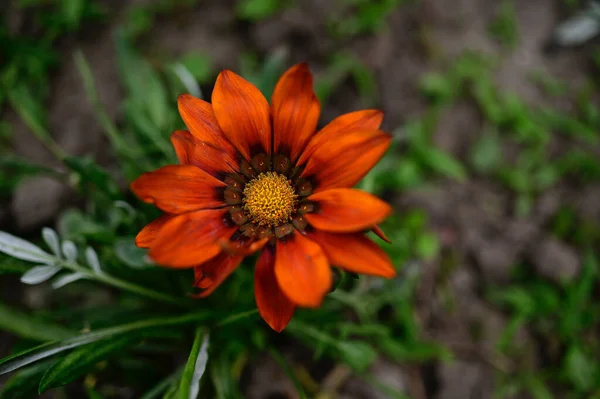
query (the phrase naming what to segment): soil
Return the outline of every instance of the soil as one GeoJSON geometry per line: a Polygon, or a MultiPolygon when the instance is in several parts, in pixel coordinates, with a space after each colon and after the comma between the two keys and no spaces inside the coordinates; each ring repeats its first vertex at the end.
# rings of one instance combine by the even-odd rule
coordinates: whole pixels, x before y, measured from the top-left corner
{"type": "MultiPolygon", "coordinates": [[[[385,111],[384,128],[391,131],[411,118],[421,116],[427,106],[415,83],[424,73],[441,69],[466,49],[501,56],[502,62],[495,79],[505,91],[514,92],[533,105],[553,104],[564,107],[560,99],[548,98],[527,77],[530,70],[541,70],[572,85],[580,84],[589,74],[586,48],[563,51],[551,57],[544,56],[542,49],[557,22],[566,17],[558,0],[531,0],[515,2],[520,36],[518,47],[510,53],[488,36],[488,30],[501,2],[494,0],[424,0],[404,5],[389,15],[386,26],[377,33],[340,41],[330,38],[326,24],[342,2],[317,0],[299,1],[297,6],[257,23],[240,23],[231,12],[234,1],[206,0],[192,12],[187,11],[159,20],[144,41],[146,50],[158,54],[179,55],[192,50],[201,50],[212,57],[217,67],[236,69],[240,53],[251,48],[263,56],[281,48],[290,54],[289,64],[306,60],[316,74],[323,70],[332,52],[340,49],[361,59],[375,72],[379,93],[377,106],[385,111]]],[[[530,262],[538,274],[554,281],[577,276],[582,265],[575,248],[546,235],[545,226],[561,205],[570,204],[584,217],[600,218],[600,185],[581,188],[557,187],[538,198],[531,216],[517,217],[511,208],[511,194],[490,180],[472,179],[465,183],[441,181],[425,189],[401,193],[394,202],[398,210],[422,208],[429,213],[431,226],[442,237],[443,251],[453,253],[458,264],[447,277],[450,289],[458,299],[452,312],[446,310],[443,297],[432,288],[440,273],[440,262],[423,263],[417,310],[426,336],[446,344],[456,352],[456,361],[430,364],[418,369],[406,367],[382,358],[373,367],[372,372],[391,385],[417,399],[445,399],[492,398],[497,367],[511,369],[510,360],[494,358],[494,346],[508,318],[481,298],[481,285],[505,285],[511,282],[511,266],[522,261],[530,262]],[[471,328],[476,323],[480,329],[479,340],[473,340],[471,328]]],[[[80,36],[62,42],[63,64],[54,74],[49,109],[49,127],[59,144],[70,154],[90,154],[106,164],[111,162],[107,142],[88,102],[72,57],[73,48],[81,48],[89,61],[96,79],[100,97],[110,117],[118,120],[122,95],[118,82],[111,28],[119,22],[118,16],[111,26],[86,28],[80,36]]],[[[45,178],[33,178],[21,184],[11,198],[9,214],[3,218],[11,230],[27,235],[53,221],[58,211],[73,201],[68,188],[45,178]]],[[[483,126],[482,116],[472,104],[461,102],[444,114],[435,136],[436,145],[462,158],[483,126]]],[[[245,388],[249,399],[294,398],[293,388],[274,360],[267,357],[256,361],[245,388]]],[[[16,115],[8,113],[6,117],[14,127],[14,151],[38,163],[55,166],[52,156],[38,143],[16,115]]],[[[323,122],[343,113],[364,107],[351,81],[331,97],[322,117],[323,122]]],[[[339,398],[387,398],[383,394],[344,374],[344,370],[334,369],[324,379],[342,376],[338,383],[339,398]]],[[[540,361],[536,354],[540,344],[525,329],[517,334],[518,343],[525,349],[524,359],[535,369],[540,361]]],[[[118,15],[133,1],[111,2],[118,15]]]]}

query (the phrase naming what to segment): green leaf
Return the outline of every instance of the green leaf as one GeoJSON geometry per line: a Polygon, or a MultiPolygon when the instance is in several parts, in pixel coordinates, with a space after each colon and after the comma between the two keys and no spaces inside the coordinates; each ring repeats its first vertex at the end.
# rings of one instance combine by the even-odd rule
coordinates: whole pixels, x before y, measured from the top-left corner
{"type": "Polygon", "coordinates": [[[63,16],[66,23],[69,29],[74,29],[78,27],[82,16],[85,4],[84,1],[86,0],[62,0],[63,8],[63,16]]]}
{"type": "Polygon", "coordinates": [[[435,234],[429,233],[422,233],[418,238],[416,242],[416,249],[415,249],[417,256],[425,260],[431,260],[435,258],[438,254],[440,249],[440,243],[438,238],[435,234]]]}
{"type": "Polygon", "coordinates": [[[553,399],[554,397],[546,385],[544,381],[541,377],[537,376],[530,376],[527,380],[527,387],[529,391],[534,399],[553,399]]]}
{"type": "Polygon", "coordinates": [[[440,102],[448,102],[454,95],[454,86],[450,77],[435,73],[430,73],[424,75],[419,84],[421,91],[427,96],[440,102]]]}
{"type": "Polygon", "coordinates": [[[0,399],[25,399],[35,397],[37,393],[36,390],[38,383],[46,371],[51,362],[49,361],[45,361],[30,367],[25,368],[12,376],[4,384],[0,392],[0,399]]]}
{"type": "Polygon", "coordinates": [[[127,237],[125,238],[121,238],[115,241],[114,246],[115,255],[116,255],[118,259],[131,268],[139,269],[151,267],[151,265],[146,261],[147,249],[136,247],[134,237],[127,237]]]}
{"type": "Polygon", "coordinates": [[[128,333],[150,329],[152,330],[158,327],[192,323],[205,320],[209,318],[209,313],[196,312],[194,313],[168,318],[160,318],[138,321],[114,327],[107,328],[69,338],[62,341],[47,343],[18,353],[0,360],[0,375],[8,373],[30,364],[68,350],[104,339],[128,333]]]}
{"type": "Polygon", "coordinates": [[[155,145],[170,158],[172,152],[170,144],[165,133],[165,129],[170,129],[174,114],[171,102],[168,98],[165,85],[150,63],[138,54],[121,32],[116,37],[116,46],[120,73],[127,92],[127,98],[125,104],[125,109],[128,119],[136,126],[136,130],[147,138],[151,145],[155,145]]]}
{"type": "Polygon", "coordinates": [[[202,329],[198,327],[192,348],[180,382],[178,394],[178,399],[197,399],[199,391],[201,379],[205,372],[208,359],[208,353],[209,335],[202,329]]]}
{"type": "Polygon", "coordinates": [[[574,386],[581,392],[586,392],[593,388],[597,382],[598,372],[598,366],[594,358],[577,346],[571,346],[567,353],[565,360],[565,373],[574,386]]]}
{"type": "Polygon", "coordinates": [[[104,399],[104,396],[95,390],[89,387],[86,387],[86,392],[88,396],[88,399],[104,399]]]}
{"type": "Polygon", "coordinates": [[[77,333],[66,328],[37,318],[10,308],[0,302],[0,329],[10,332],[21,337],[39,341],[51,341],[65,339],[71,337],[77,333]]]}
{"type": "Polygon", "coordinates": [[[235,361],[230,353],[224,352],[217,352],[211,360],[210,369],[211,380],[216,392],[215,399],[242,399],[243,397],[238,390],[238,384],[233,375],[233,365],[235,361]]]}
{"type": "Polygon", "coordinates": [[[97,91],[94,76],[90,66],[82,52],[79,50],[75,52],[74,59],[83,83],[89,103],[94,107],[96,115],[98,121],[103,128],[108,138],[110,139],[112,147],[121,155],[132,155],[130,149],[112,120],[108,115],[101,101],[97,91]]]}
{"type": "Polygon", "coordinates": [[[140,399],[155,399],[159,398],[162,393],[166,391],[171,387],[176,385],[179,380],[182,373],[182,369],[178,369],[177,371],[162,380],[156,385],[151,389],[144,394],[140,399]]]}
{"type": "Polygon", "coordinates": [[[373,347],[365,342],[348,340],[342,341],[310,325],[302,323],[297,320],[293,320],[287,327],[288,331],[302,339],[311,338],[307,341],[312,344],[333,349],[334,353],[348,364],[350,367],[359,372],[366,370],[377,358],[377,353],[373,347]]]}
{"type": "Polygon", "coordinates": [[[112,242],[112,234],[108,231],[107,227],[100,224],[94,221],[87,215],[77,209],[67,209],[59,218],[57,225],[58,225],[58,232],[63,239],[79,242],[86,239],[92,239],[105,242],[110,238],[112,242]]]}
{"type": "Polygon", "coordinates": [[[138,341],[137,337],[126,336],[115,339],[103,340],[86,346],[71,353],[58,361],[48,369],[40,381],[38,391],[40,394],[49,389],[65,385],[75,380],[85,374],[99,362],[103,360],[117,352],[134,344],[138,341]]]}
{"type": "Polygon", "coordinates": [[[12,106],[32,132],[38,136],[48,140],[52,139],[46,128],[46,119],[45,108],[39,101],[39,96],[33,95],[27,87],[23,84],[12,89],[7,95],[12,106]]]}
{"type": "Polygon", "coordinates": [[[261,64],[262,66],[258,76],[257,85],[259,89],[267,99],[271,98],[273,92],[276,84],[279,78],[284,71],[285,67],[285,63],[288,57],[288,52],[280,49],[269,53],[265,61],[261,64]]]}
{"type": "Polygon", "coordinates": [[[513,310],[517,310],[522,314],[531,315],[534,311],[536,307],[535,304],[535,300],[528,291],[522,287],[513,286],[502,290],[494,290],[490,292],[490,301],[504,305],[510,306],[513,310]]]}
{"type": "Polygon", "coordinates": [[[463,165],[449,154],[435,148],[427,148],[421,152],[421,158],[426,165],[433,170],[443,175],[462,181],[466,180],[467,173],[463,165]]]}
{"type": "Polygon", "coordinates": [[[502,45],[513,50],[518,44],[519,35],[514,2],[510,0],[506,0],[501,3],[497,15],[490,27],[490,32],[502,45]]]}
{"type": "Polygon", "coordinates": [[[370,345],[361,341],[348,341],[339,343],[337,347],[340,357],[353,369],[359,372],[363,372],[374,363],[378,355],[375,349],[370,345]]]}
{"type": "Polygon", "coordinates": [[[283,0],[243,0],[237,3],[236,13],[239,18],[253,21],[257,21],[271,16],[281,9],[284,4],[283,0]]]}
{"type": "Polygon", "coordinates": [[[81,182],[94,184],[99,190],[109,195],[112,199],[116,199],[120,198],[120,191],[117,184],[106,170],[89,157],[79,157],[71,156],[64,159],[64,163],[72,170],[78,174],[81,182]]]}

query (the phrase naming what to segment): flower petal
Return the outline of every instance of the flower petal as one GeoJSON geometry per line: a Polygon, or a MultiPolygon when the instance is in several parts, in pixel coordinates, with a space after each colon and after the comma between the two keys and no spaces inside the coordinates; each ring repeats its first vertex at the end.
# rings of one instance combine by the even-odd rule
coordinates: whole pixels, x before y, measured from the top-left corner
{"type": "Polygon", "coordinates": [[[222,252],[213,258],[202,264],[194,268],[194,272],[195,278],[194,285],[203,291],[193,296],[197,298],[204,298],[208,296],[225,281],[228,276],[236,269],[244,258],[244,256],[236,255],[233,256],[222,252]]]}
{"type": "Polygon", "coordinates": [[[171,141],[175,149],[178,158],[181,164],[195,166],[214,176],[221,176],[225,173],[236,173],[239,169],[239,162],[227,151],[207,142],[199,140],[188,131],[179,130],[174,132],[171,136],[171,141]]]}
{"type": "Polygon", "coordinates": [[[378,226],[376,226],[372,228],[373,233],[377,235],[380,238],[387,243],[391,244],[392,242],[386,235],[384,231],[378,226]]]}
{"type": "Polygon", "coordinates": [[[316,182],[315,191],[331,188],[342,187],[352,187],[379,161],[391,143],[391,136],[381,131],[375,130],[355,130],[338,137],[335,132],[314,136],[307,146],[307,151],[312,152],[301,175],[302,177],[313,178],[316,182]]]}
{"type": "Polygon", "coordinates": [[[179,112],[184,122],[193,136],[199,140],[207,143],[228,153],[232,156],[235,156],[235,150],[232,144],[227,140],[218,123],[212,105],[205,101],[188,94],[183,94],[178,97],[178,106],[179,112]]]}
{"type": "Polygon", "coordinates": [[[316,193],[308,197],[309,200],[317,203],[317,208],[315,213],[307,213],[304,215],[307,221],[313,226],[318,229],[334,232],[354,232],[372,228],[391,214],[392,210],[390,205],[376,197],[366,192],[354,189],[342,188],[330,189],[316,193]]]}
{"type": "Polygon", "coordinates": [[[265,153],[270,154],[271,150],[272,135],[269,104],[260,91],[253,85],[238,75],[225,69],[218,75],[212,95],[213,109],[218,122],[225,136],[247,160],[251,160],[252,151],[255,147],[260,145],[265,153]]]}
{"type": "Polygon", "coordinates": [[[149,256],[159,264],[176,268],[186,268],[201,264],[218,255],[221,251],[222,245],[221,241],[229,239],[237,228],[226,223],[225,218],[227,210],[216,209],[218,210],[203,210],[177,215],[164,224],[150,248],[149,256]]]}
{"type": "Polygon", "coordinates": [[[275,152],[289,152],[292,161],[296,160],[306,145],[311,136],[315,133],[320,113],[320,104],[314,92],[312,75],[306,62],[292,67],[283,74],[275,87],[272,99],[274,146],[275,152]]]}
{"type": "Polygon", "coordinates": [[[135,243],[137,247],[144,248],[149,248],[154,241],[160,229],[169,220],[173,217],[173,215],[167,214],[163,214],[158,218],[147,225],[139,232],[135,239],[135,243]]]}
{"type": "Polygon", "coordinates": [[[296,232],[291,238],[284,242],[279,239],[276,243],[275,276],[281,290],[295,304],[306,307],[318,307],[331,286],[332,278],[330,267],[326,257],[319,245],[300,234],[296,232]]]}
{"type": "Polygon", "coordinates": [[[256,264],[255,270],[254,287],[256,302],[260,315],[273,330],[280,332],[285,328],[291,319],[297,306],[287,298],[280,289],[276,279],[274,271],[275,263],[275,255],[273,249],[267,247],[261,254],[256,264]]]}
{"type": "Polygon", "coordinates": [[[225,184],[197,167],[189,165],[168,165],[155,171],[143,174],[131,184],[132,191],[142,200],[149,203],[153,203],[159,208],[167,213],[178,214],[195,210],[218,207],[224,205],[219,196],[219,188],[225,186],[225,184]]]}
{"type": "Polygon", "coordinates": [[[307,234],[308,237],[318,243],[326,255],[331,264],[352,272],[392,278],[397,274],[391,260],[387,254],[376,244],[361,233],[341,234],[329,233],[317,230],[307,234]]]}
{"type": "MultiPolygon", "coordinates": [[[[375,109],[369,109],[349,113],[339,116],[321,129],[316,135],[323,135],[329,137],[340,137],[349,132],[356,130],[378,130],[383,119],[383,112],[375,109]]],[[[318,146],[313,144],[308,146],[307,148],[302,154],[298,161],[299,164],[304,164],[318,146]]],[[[318,140],[314,143],[318,145],[318,140]]]]}

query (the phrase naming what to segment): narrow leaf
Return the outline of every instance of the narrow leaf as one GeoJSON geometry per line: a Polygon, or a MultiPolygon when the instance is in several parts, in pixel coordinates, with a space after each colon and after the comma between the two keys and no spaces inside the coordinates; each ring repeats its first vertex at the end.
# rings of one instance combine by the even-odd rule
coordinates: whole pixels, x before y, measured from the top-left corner
{"type": "Polygon", "coordinates": [[[93,248],[89,247],[87,247],[85,252],[86,260],[89,266],[93,269],[96,274],[102,274],[102,272],[99,260],[96,252],[93,248]]]}
{"type": "Polygon", "coordinates": [[[196,332],[195,340],[181,379],[178,395],[178,399],[197,399],[200,387],[200,381],[205,372],[208,359],[208,354],[209,334],[199,327],[196,332]]]}
{"type": "Polygon", "coordinates": [[[22,275],[20,281],[25,284],[34,285],[39,284],[46,281],[51,278],[62,269],[58,266],[48,265],[44,265],[42,266],[37,266],[32,268],[22,275]]]}
{"type": "Polygon", "coordinates": [[[75,333],[59,325],[54,324],[50,322],[39,319],[30,315],[8,307],[0,303],[0,330],[8,331],[20,337],[40,341],[54,341],[68,338],[74,335],[75,333]]]}
{"type": "Polygon", "coordinates": [[[27,241],[7,233],[0,231],[0,251],[15,258],[33,262],[38,262],[50,264],[55,260],[55,258],[37,246],[27,241]]]}
{"type": "Polygon", "coordinates": [[[172,386],[176,385],[181,376],[183,369],[179,369],[161,381],[151,389],[144,394],[140,399],[156,399],[160,397],[163,392],[164,392],[172,386]]]}
{"type": "Polygon", "coordinates": [[[59,238],[57,234],[53,229],[46,227],[42,229],[42,236],[44,240],[48,246],[55,255],[60,258],[61,254],[60,247],[59,238]]]}
{"type": "Polygon", "coordinates": [[[32,398],[38,395],[35,388],[51,363],[52,362],[47,361],[45,362],[41,362],[33,366],[26,368],[15,374],[5,382],[0,390],[0,399],[32,398]]]}
{"type": "MultiPolygon", "coordinates": [[[[191,323],[208,319],[209,313],[196,312],[181,316],[166,318],[160,318],[144,320],[113,327],[103,329],[69,338],[62,341],[51,342],[18,353],[0,360],[0,375],[8,373],[30,364],[49,357],[61,352],[94,342],[98,341],[105,338],[119,335],[135,331],[149,329],[154,330],[159,327],[191,323]]],[[[5,321],[0,316],[0,322],[5,321]]]]}
{"type": "Polygon", "coordinates": [[[73,273],[66,275],[62,276],[58,278],[51,284],[54,289],[58,289],[78,280],[82,279],[86,277],[84,274],[79,273],[75,272],[77,273],[73,273]]]}
{"type": "Polygon", "coordinates": [[[187,91],[192,95],[199,98],[203,98],[202,91],[195,77],[183,63],[177,63],[171,67],[172,69],[178,77],[184,86],[187,91]]]}
{"type": "Polygon", "coordinates": [[[422,152],[423,161],[432,169],[436,172],[463,182],[467,177],[467,173],[463,165],[457,160],[449,154],[438,149],[434,148],[430,148],[422,152]]]}
{"type": "Polygon", "coordinates": [[[62,244],[62,251],[67,261],[72,263],[76,262],[78,253],[76,245],[71,241],[69,240],[64,240],[62,244]]]}
{"type": "Polygon", "coordinates": [[[129,336],[125,336],[117,339],[105,340],[88,345],[73,352],[58,361],[48,369],[42,378],[39,384],[39,392],[40,394],[49,389],[65,385],[75,380],[79,377],[85,374],[99,362],[119,351],[135,343],[139,338],[129,336]]]}

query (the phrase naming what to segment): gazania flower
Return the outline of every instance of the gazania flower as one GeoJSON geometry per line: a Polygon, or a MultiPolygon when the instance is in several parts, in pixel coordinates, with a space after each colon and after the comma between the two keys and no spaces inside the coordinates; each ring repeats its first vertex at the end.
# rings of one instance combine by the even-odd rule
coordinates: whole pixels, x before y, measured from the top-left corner
{"type": "Polygon", "coordinates": [[[377,225],[391,213],[391,206],[372,195],[352,188],[380,159],[390,144],[391,136],[379,130],[383,114],[376,110],[357,111],[339,117],[316,132],[321,107],[314,93],[312,76],[306,64],[299,64],[286,71],[276,85],[270,105],[257,88],[233,72],[225,70],[218,76],[212,96],[212,104],[188,95],[181,95],[178,100],[179,111],[189,131],[176,131],[170,136],[181,165],[169,165],[141,176],[130,186],[137,196],[161,209],[165,214],[145,227],[136,237],[136,245],[149,249],[149,254],[158,264],[175,268],[195,268],[195,286],[202,290],[198,297],[207,297],[230,275],[247,255],[261,250],[255,269],[254,289],[257,306],[262,317],[274,330],[280,331],[288,324],[296,307],[318,307],[332,286],[331,265],[350,271],[390,278],[396,274],[390,259],[365,233],[371,230],[386,240],[377,225]]]}

